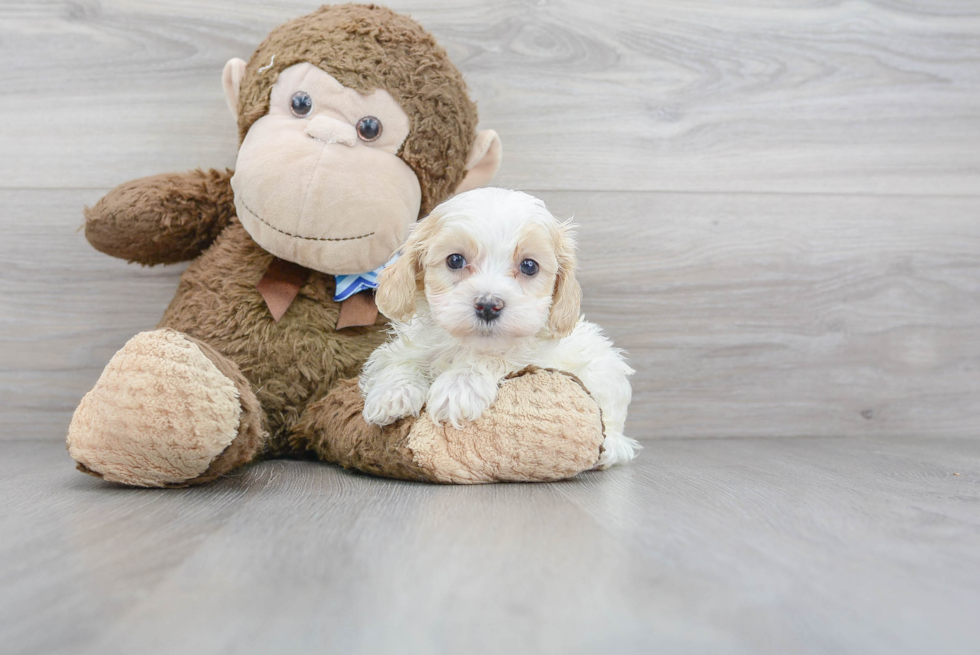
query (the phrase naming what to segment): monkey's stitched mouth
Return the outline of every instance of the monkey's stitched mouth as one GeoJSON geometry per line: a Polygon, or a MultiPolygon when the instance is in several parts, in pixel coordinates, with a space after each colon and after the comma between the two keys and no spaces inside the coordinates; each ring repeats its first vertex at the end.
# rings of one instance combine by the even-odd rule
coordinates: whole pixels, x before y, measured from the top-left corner
{"type": "Polygon", "coordinates": [[[320,237],[312,237],[291,233],[281,229],[271,224],[263,219],[242,200],[242,206],[254,217],[261,223],[282,234],[289,237],[299,239],[317,241],[338,242],[362,239],[373,236],[377,232],[372,232],[356,236],[336,238],[320,237]]]}

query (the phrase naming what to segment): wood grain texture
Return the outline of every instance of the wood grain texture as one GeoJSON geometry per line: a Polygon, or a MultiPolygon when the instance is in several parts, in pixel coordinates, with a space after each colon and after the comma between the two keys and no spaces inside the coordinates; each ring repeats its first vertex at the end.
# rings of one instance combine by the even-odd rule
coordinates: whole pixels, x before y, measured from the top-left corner
{"type": "MultiPolygon", "coordinates": [[[[486,125],[501,131],[507,152],[499,183],[536,190],[561,215],[575,214],[581,226],[585,311],[629,351],[638,373],[629,431],[640,439],[680,436],[769,436],[914,434],[974,437],[980,413],[980,166],[980,9],[960,2],[887,1],[856,3],[801,1],[792,9],[766,2],[499,2],[391,2],[417,17],[440,38],[466,74],[486,125]]],[[[78,232],[83,207],[113,185],[144,174],[234,163],[235,131],[220,94],[219,73],[226,58],[247,55],[270,28],[313,7],[317,2],[213,2],[8,2],[0,6],[0,48],[9,64],[0,69],[0,223],[4,284],[0,289],[0,439],[62,439],[72,411],[114,351],[135,333],[156,324],[182,270],[128,267],[92,251],[78,232]]]]}
{"type": "MultiPolygon", "coordinates": [[[[393,0],[388,5],[414,15],[438,37],[466,75],[485,124],[502,134],[506,155],[500,181],[506,185],[543,189],[958,194],[980,194],[980,6],[966,2],[880,1],[853,3],[802,0],[791,7],[765,0],[568,2],[393,0]]],[[[30,0],[0,5],[0,46],[5,64],[0,70],[0,186],[11,188],[110,187],[133,177],[200,166],[226,167],[234,163],[235,131],[222,99],[219,80],[224,61],[235,56],[247,57],[270,28],[321,3],[216,0],[192,2],[30,0]]]]}
{"type": "Polygon", "coordinates": [[[75,472],[58,444],[1,443],[0,451],[0,636],[6,653],[323,653],[654,653],[976,653],[980,646],[976,609],[980,604],[980,440],[860,439],[666,440],[649,444],[634,465],[551,485],[431,486],[362,477],[316,463],[276,461],[262,464],[207,487],[167,491],[123,489],[75,472]]]}
{"type": "Polygon", "coordinates": [[[81,230],[83,206],[96,202],[102,191],[9,191],[1,193],[5,236],[0,242],[0,260],[4,263],[3,288],[0,292],[0,424],[6,439],[42,438],[61,439],[67,434],[68,421],[81,396],[92,387],[108,360],[132,335],[155,326],[174,293],[182,265],[166,268],[141,268],[103,255],[88,245],[81,230]]]}
{"type": "MultiPolygon", "coordinates": [[[[558,216],[575,216],[579,229],[585,316],[605,327],[638,371],[627,433],[642,439],[682,436],[942,435],[975,438],[980,413],[980,200],[971,198],[881,198],[790,195],[539,192],[558,216]]],[[[0,303],[0,439],[62,439],[77,401],[92,386],[111,355],[136,333],[154,327],[173,293],[181,267],[141,269],[96,253],[77,230],[82,206],[99,198],[100,191],[0,191],[0,201],[11,221],[0,254],[7,267],[0,303]]]]}
{"type": "Polygon", "coordinates": [[[980,6],[957,0],[798,1],[626,0],[603,1],[387,0],[435,32],[469,80],[484,126],[499,130],[506,148],[499,184],[536,190],[556,213],[579,222],[585,313],[631,353],[636,391],[627,433],[646,441],[635,465],[558,484],[438,487],[371,479],[309,462],[265,462],[200,489],[126,490],[77,473],[61,445],[71,413],[114,352],[135,333],[153,327],[173,293],[182,267],[143,269],[95,253],[80,234],[81,209],[118,183],[151,173],[233,165],[237,137],[219,88],[224,61],[249,54],[271,27],[316,7],[320,1],[8,0],[0,4],[0,263],[0,651],[13,653],[200,652],[484,653],[977,653],[980,644],[980,197],[980,6]]]}
{"type": "Polygon", "coordinates": [[[541,193],[559,216],[575,215],[580,226],[585,315],[605,326],[618,344],[628,350],[637,373],[629,427],[642,438],[686,436],[781,436],[883,434],[945,434],[975,438],[980,410],[980,204],[972,198],[883,198],[789,195],[779,197],[748,195],[565,193],[541,193]]]}

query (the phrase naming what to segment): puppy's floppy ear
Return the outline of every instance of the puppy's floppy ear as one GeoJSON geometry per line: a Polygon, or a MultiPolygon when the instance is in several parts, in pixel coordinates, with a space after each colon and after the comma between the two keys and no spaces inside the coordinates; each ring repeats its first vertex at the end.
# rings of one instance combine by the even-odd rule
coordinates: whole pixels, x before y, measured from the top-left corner
{"type": "Polygon", "coordinates": [[[573,230],[567,222],[556,227],[554,238],[558,267],[548,325],[553,338],[564,338],[572,332],[578,322],[580,314],[581,288],[575,277],[577,261],[575,250],[576,246],[573,230]]]}
{"type": "Polygon", "coordinates": [[[404,251],[401,257],[393,264],[384,269],[379,279],[379,286],[377,287],[375,301],[379,311],[387,317],[394,320],[405,321],[411,318],[415,311],[415,303],[417,283],[417,269],[415,257],[409,251],[404,251]]]}
{"type": "Polygon", "coordinates": [[[415,315],[417,292],[423,289],[423,267],[422,262],[426,253],[428,238],[437,231],[439,217],[430,215],[416,224],[408,240],[403,247],[401,257],[382,272],[376,294],[376,304],[380,312],[389,318],[400,321],[406,321],[415,315]]]}

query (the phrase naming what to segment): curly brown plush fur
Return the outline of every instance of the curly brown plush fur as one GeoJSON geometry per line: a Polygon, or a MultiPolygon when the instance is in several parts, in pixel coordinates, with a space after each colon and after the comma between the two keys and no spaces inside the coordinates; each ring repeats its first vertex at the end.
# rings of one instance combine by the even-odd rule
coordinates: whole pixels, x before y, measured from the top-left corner
{"type": "Polygon", "coordinates": [[[123,183],[93,206],[85,210],[85,236],[97,250],[113,256],[147,265],[168,264],[190,260],[205,250],[235,217],[234,196],[230,185],[231,171],[198,170],[188,173],[168,173],[123,183]]]}
{"type": "Polygon", "coordinates": [[[249,61],[239,94],[239,137],[243,140],[252,124],[268,112],[270,91],[280,72],[298,63],[310,62],[334,77],[346,86],[363,93],[384,88],[396,99],[409,117],[412,128],[398,155],[416,172],[423,192],[420,216],[426,215],[437,204],[450,195],[463,179],[465,162],[476,133],[477,112],[460,73],[434,38],[412,19],[377,5],[351,5],[326,6],[276,28],[258,47],[249,61]]]}
{"type": "Polygon", "coordinates": [[[233,382],[239,391],[239,401],[242,411],[238,428],[238,433],[233,442],[217,457],[212,461],[207,470],[195,479],[195,483],[203,483],[216,479],[237,467],[244,461],[253,461],[266,447],[268,433],[265,424],[263,409],[251,386],[234,362],[223,356],[207,344],[189,337],[222,374],[233,382]]]}
{"type": "MultiPolygon", "coordinates": [[[[502,409],[491,408],[480,422],[460,431],[410,419],[382,431],[364,423],[356,383],[342,381],[356,376],[370,353],[385,340],[386,321],[380,315],[373,325],[335,330],[340,309],[332,276],[312,270],[281,320],[274,319],[257,287],[274,258],[251,238],[236,217],[228,170],[154,176],[122,184],[86,211],[86,237],[100,251],[148,266],[192,259],[156,331],[140,334],[119,352],[76,412],[68,438],[69,449],[82,471],[137,486],[184,486],[208,481],[261,456],[312,456],[377,475],[441,482],[485,482],[499,480],[554,480],[590,468],[598,458],[602,432],[597,407],[580,384],[558,372],[531,372],[501,389],[502,409]]],[[[399,155],[417,174],[423,196],[422,213],[447,197],[463,178],[468,149],[475,135],[476,113],[461,77],[434,40],[412,20],[375,6],[329,6],[275,29],[254,54],[241,81],[239,130],[243,139],[252,123],[268,111],[269,93],[280,71],[298,62],[311,62],[360,92],[383,87],[400,102],[411,121],[411,131],[399,155]]]]}
{"type": "Polygon", "coordinates": [[[312,271],[282,321],[274,320],[256,286],[274,257],[256,244],[235,219],[203,255],[191,263],[182,276],[175,296],[158,326],[177,330],[203,341],[234,361],[251,384],[266,416],[266,427],[270,435],[267,451],[271,455],[280,455],[293,451],[288,442],[289,430],[301,415],[310,401],[325,396],[338,380],[356,376],[368,355],[385,340],[386,321],[380,315],[373,326],[335,330],[340,305],[332,300],[335,286],[333,276],[312,271]]]}
{"type": "Polygon", "coordinates": [[[562,372],[529,367],[510,376],[502,385],[492,411],[459,429],[437,425],[427,419],[410,417],[384,427],[366,425],[361,417],[364,400],[355,380],[342,380],[328,396],[314,405],[296,427],[296,438],[305,441],[322,459],[375,475],[440,483],[468,484],[507,481],[516,482],[561,480],[593,466],[600,455],[603,436],[601,413],[589,393],[576,377],[562,372]]]}

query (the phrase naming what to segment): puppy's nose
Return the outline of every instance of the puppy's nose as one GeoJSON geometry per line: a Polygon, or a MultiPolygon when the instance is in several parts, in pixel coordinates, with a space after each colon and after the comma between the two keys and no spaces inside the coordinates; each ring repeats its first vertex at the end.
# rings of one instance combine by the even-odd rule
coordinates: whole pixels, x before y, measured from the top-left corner
{"type": "Polygon", "coordinates": [[[478,317],[485,322],[489,323],[497,319],[504,308],[504,304],[503,300],[494,296],[486,296],[478,299],[475,305],[475,311],[478,317]]]}

